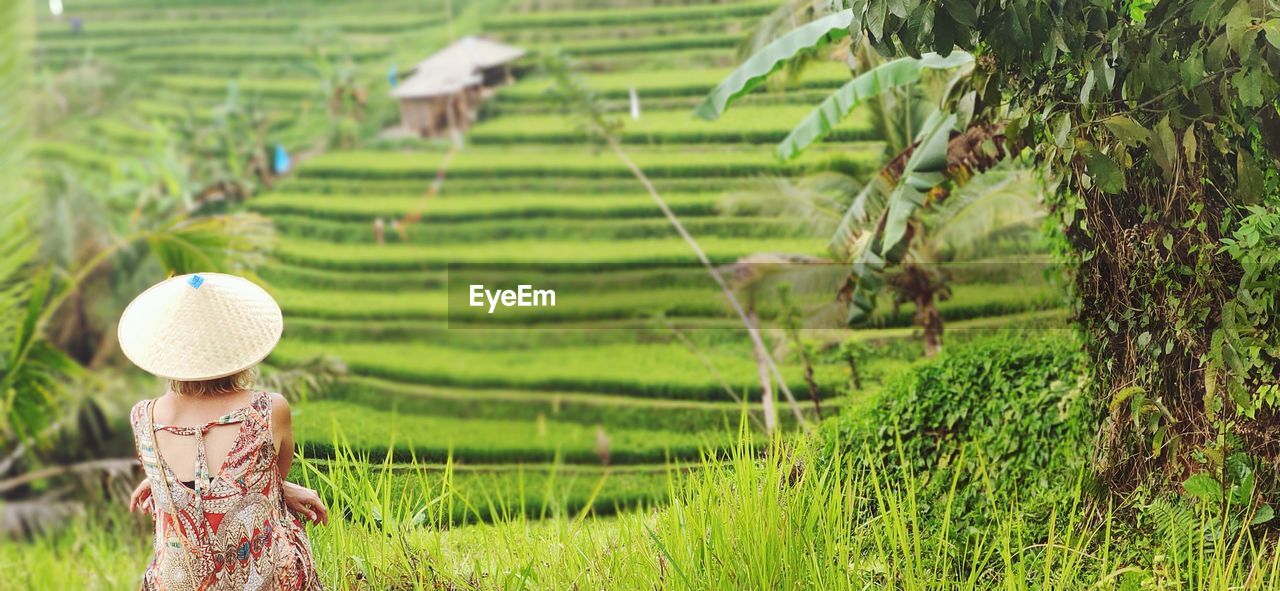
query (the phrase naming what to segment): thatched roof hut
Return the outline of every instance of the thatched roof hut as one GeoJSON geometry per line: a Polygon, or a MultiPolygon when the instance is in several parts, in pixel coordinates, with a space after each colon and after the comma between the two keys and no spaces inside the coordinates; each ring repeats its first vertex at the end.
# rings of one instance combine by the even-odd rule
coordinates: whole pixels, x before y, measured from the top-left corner
{"type": "Polygon", "coordinates": [[[403,126],[426,138],[464,132],[475,118],[480,102],[490,94],[492,88],[513,81],[511,63],[525,55],[524,50],[481,37],[468,35],[420,62],[412,69],[409,77],[392,91],[392,96],[399,100],[403,126]]]}

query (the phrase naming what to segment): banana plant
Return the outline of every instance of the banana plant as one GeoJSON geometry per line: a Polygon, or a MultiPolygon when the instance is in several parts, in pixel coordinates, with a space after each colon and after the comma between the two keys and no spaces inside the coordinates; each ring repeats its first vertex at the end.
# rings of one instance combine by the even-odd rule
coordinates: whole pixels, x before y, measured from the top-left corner
{"type": "MultiPolygon", "coordinates": [[[[990,168],[1006,157],[1001,127],[970,122],[973,94],[948,101],[951,87],[973,72],[974,56],[964,51],[950,50],[882,61],[878,59],[849,60],[855,75],[800,121],[776,148],[778,158],[789,161],[826,136],[858,106],[920,84],[926,71],[954,71],[938,103],[954,109],[935,107],[920,126],[910,125],[910,141],[895,148],[887,163],[848,206],[829,244],[840,260],[849,263],[849,274],[839,291],[839,299],[848,305],[848,324],[864,322],[875,308],[876,296],[886,287],[886,270],[903,262],[924,229],[923,215],[940,205],[953,191],[975,175],[990,168]]],[[[775,39],[746,60],[711,91],[694,113],[707,121],[717,119],[736,100],[750,92],[790,61],[844,39],[850,27],[861,19],[851,8],[812,20],[775,39]]],[[[944,294],[943,281],[908,282],[926,286],[926,318],[917,318],[926,328],[926,350],[935,350],[940,344],[941,321],[933,304],[935,294],[944,294]]],[[[859,40],[854,47],[865,52],[865,44],[859,40]]]]}

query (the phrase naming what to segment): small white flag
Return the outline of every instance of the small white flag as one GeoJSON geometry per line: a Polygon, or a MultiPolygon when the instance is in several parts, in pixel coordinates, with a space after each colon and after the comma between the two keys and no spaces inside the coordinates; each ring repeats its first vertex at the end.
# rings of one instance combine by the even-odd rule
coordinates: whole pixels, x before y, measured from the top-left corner
{"type": "Polygon", "coordinates": [[[641,115],[640,104],[637,92],[634,86],[629,89],[630,109],[631,117],[635,120],[639,120],[641,115]]]}

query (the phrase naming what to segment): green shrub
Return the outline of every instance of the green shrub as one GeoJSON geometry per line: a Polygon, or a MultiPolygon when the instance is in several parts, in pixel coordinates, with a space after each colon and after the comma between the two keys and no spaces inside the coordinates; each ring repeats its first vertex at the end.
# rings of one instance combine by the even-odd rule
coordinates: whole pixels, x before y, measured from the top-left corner
{"type": "MultiPolygon", "coordinates": [[[[843,447],[845,455],[856,456],[866,451],[890,469],[907,470],[922,478],[939,498],[947,493],[954,477],[958,477],[957,502],[974,509],[984,496],[1032,498],[1043,493],[1064,489],[1083,465],[1094,423],[1090,402],[1079,386],[1083,360],[1077,340],[1057,332],[1008,332],[947,349],[940,357],[920,364],[887,383],[877,404],[865,416],[842,416],[824,426],[827,445],[843,447]],[[977,454],[989,477],[985,482],[969,481],[970,474],[958,475],[948,468],[957,461],[963,447],[965,455],[977,454]]],[[[973,518],[980,519],[981,510],[974,510],[973,518]]]]}

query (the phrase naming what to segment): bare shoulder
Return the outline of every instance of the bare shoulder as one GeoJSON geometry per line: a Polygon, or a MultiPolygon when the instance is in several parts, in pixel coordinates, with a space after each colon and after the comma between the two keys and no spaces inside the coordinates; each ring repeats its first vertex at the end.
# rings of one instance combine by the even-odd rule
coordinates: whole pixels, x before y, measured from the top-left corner
{"type": "Polygon", "coordinates": [[[287,399],[279,393],[273,392],[269,394],[271,400],[272,410],[271,409],[273,422],[280,424],[286,424],[291,421],[291,414],[290,405],[287,399]]]}

